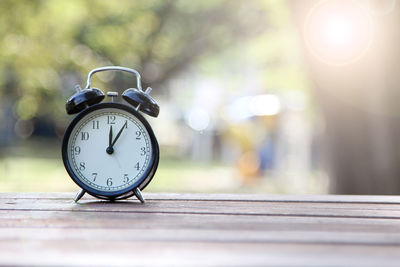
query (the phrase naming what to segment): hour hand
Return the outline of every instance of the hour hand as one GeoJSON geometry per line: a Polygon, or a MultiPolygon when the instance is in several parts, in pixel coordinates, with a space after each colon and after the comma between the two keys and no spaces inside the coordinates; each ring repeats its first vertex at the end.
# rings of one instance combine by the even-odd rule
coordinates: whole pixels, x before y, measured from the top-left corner
{"type": "Polygon", "coordinates": [[[126,121],[118,133],[114,141],[112,142],[111,146],[112,148],[120,136],[122,132],[126,127],[127,129],[127,121],[126,121]]]}
{"type": "Polygon", "coordinates": [[[106,151],[108,154],[112,154],[114,152],[113,147],[112,141],[113,137],[113,132],[112,125],[110,126],[109,137],[109,144],[106,150],[106,151]]]}

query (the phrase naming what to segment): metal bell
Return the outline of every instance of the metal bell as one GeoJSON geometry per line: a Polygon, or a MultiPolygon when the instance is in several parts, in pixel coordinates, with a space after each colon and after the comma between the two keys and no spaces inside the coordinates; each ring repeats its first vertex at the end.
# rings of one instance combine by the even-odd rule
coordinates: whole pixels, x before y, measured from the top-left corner
{"type": "Polygon", "coordinates": [[[100,90],[96,88],[88,88],[90,89],[85,89],[80,91],[72,96],[67,100],[66,107],[67,114],[75,114],[81,111],[87,107],[98,103],[102,101],[105,97],[104,93],[100,90]]]}
{"type": "Polygon", "coordinates": [[[158,104],[156,102],[149,94],[151,88],[148,88],[145,92],[141,90],[134,88],[130,88],[126,90],[122,93],[122,98],[137,109],[153,117],[157,117],[159,114],[160,109],[158,104]]]}

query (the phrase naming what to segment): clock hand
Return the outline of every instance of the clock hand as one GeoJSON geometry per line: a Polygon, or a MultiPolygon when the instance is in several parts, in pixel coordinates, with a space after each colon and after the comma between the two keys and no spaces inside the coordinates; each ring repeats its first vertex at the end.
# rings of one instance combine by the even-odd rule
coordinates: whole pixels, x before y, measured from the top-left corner
{"type": "Polygon", "coordinates": [[[114,152],[113,147],[112,141],[113,137],[113,132],[112,125],[110,126],[109,137],[109,145],[106,150],[106,151],[108,154],[112,154],[114,152]]]}
{"type": "Polygon", "coordinates": [[[122,132],[127,126],[127,120],[120,130],[114,140],[111,145],[111,149],[112,148],[120,136],[122,132]]]}
{"type": "Polygon", "coordinates": [[[109,137],[109,147],[113,147],[112,146],[113,132],[112,125],[110,126],[109,137]]]}

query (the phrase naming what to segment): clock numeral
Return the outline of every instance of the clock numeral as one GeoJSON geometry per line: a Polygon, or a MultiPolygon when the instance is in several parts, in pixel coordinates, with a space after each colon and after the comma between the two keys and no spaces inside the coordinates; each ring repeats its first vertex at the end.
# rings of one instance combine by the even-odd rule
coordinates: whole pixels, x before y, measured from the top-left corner
{"type": "Polygon", "coordinates": [[[89,139],[89,133],[87,132],[81,132],[81,140],[85,141],[89,139]]]}
{"type": "Polygon", "coordinates": [[[146,155],[146,148],[145,147],[141,147],[141,154],[139,155],[143,156],[146,155]]]}
{"type": "Polygon", "coordinates": [[[139,131],[136,131],[136,140],[141,140],[141,134],[143,134],[139,131]]]}
{"type": "Polygon", "coordinates": [[[112,178],[108,178],[106,182],[107,184],[107,186],[112,186],[113,185],[112,178]]]}
{"type": "Polygon", "coordinates": [[[107,124],[115,124],[116,116],[112,115],[108,115],[107,118],[107,124]]]}
{"type": "Polygon", "coordinates": [[[99,129],[99,122],[97,119],[96,121],[92,121],[92,129],[99,129]]]}
{"type": "Polygon", "coordinates": [[[79,170],[80,169],[82,171],[86,169],[85,162],[80,162],[79,170]]]}
{"type": "Polygon", "coordinates": [[[137,162],[134,167],[137,169],[135,170],[139,170],[140,169],[139,162],[137,162]]]}
{"type": "Polygon", "coordinates": [[[98,173],[92,173],[93,179],[93,181],[97,181],[96,180],[98,173]]]}
{"type": "Polygon", "coordinates": [[[126,183],[130,180],[129,179],[128,174],[124,174],[124,177],[123,182],[126,183]]]}
{"type": "Polygon", "coordinates": [[[75,146],[74,149],[74,153],[75,155],[79,155],[81,151],[81,148],[79,146],[75,146]]]}

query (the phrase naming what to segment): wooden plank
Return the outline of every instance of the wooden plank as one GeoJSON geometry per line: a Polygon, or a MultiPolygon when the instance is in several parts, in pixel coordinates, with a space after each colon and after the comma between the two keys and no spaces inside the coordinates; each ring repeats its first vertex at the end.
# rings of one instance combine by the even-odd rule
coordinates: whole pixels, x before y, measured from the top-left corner
{"type": "Polygon", "coordinates": [[[260,230],[216,229],[193,229],[138,228],[134,227],[130,228],[43,228],[22,228],[11,227],[0,229],[1,241],[14,241],[18,240],[31,241],[57,241],[57,240],[81,242],[86,240],[97,241],[106,243],[111,242],[162,242],[167,244],[171,242],[218,243],[253,243],[264,244],[281,243],[294,244],[347,245],[369,246],[373,245],[390,246],[400,246],[400,233],[370,233],[362,232],[332,231],[326,232],[322,231],[280,230],[260,230]]]}
{"type": "Polygon", "coordinates": [[[193,214],[226,215],[239,216],[243,215],[266,216],[289,216],[298,217],[302,216],[311,217],[339,217],[387,219],[400,219],[400,205],[393,204],[345,203],[309,203],[295,202],[291,203],[283,202],[253,202],[205,201],[178,200],[170,201],[152,200],[143,205],[136,201],[123,201],[111,203],[104,201],[91,200],[81,201],[78,205],[71,200],[59,199],[3,199],[0,199],[0,210],[34,210],[39,211],[43,210],[77,212],[101,212],[105,211],[114,213],[118,212],[129,213],[156,213],[193,214]]]}
{"type": "MultiPolygon", "coordinates": [[[[272,195],[250,194],[207,194],[163,193],[155,193],[143,192],[144,197],[148,200],[176,200],[213,201],[217,200],[224,201],[239,201],[237,202],[247,201],[254,202],[258,201],[279,202],[320,202],[347,203],[366,203],[377,204],[381,203],[394,204],[400,204],[400,196],[378,195],[371,196],[367,195],[272,195]]],[[[13,198],[22,199],[26,198],[31,199],[58,199],[73,200],[75,193],[66,192],[48,193],[24,192],[26,193],[0,193],[0,199],[3,198],[11,199],[13,198]]],[[[87,195],[82,199],[95,199],[92,197],[87,195]]]]}
{"type": "Polygon", "coordinates": [[[384,219],[386,220],[368,219],[360,220],[356,218],[324,218],[304,217],[270,216],[230,216],[228,217],[216,215],[166,214],[143,213],[141,214],[131,213],[111,213],[107,212],[89,213],[70,213],[61,211],[0,211],[0,228],[24,227],[43,228],[110,228],[127,229],[131,228],[140,229],[178,229],[231,230],[246,231],[244,230],[273,231],[311,231],[336,232],[340,231],[345,232],[390,233],[395,233],[399,232],[400,225],[397,220],[384,219]]]}
{"type": "Polygon", "coordinates": [[[56,241],[32,242],[0,242],[0,262],[5,265],[27,265],[68,266],[133,266],[262,266],[398,266],[399,258],[399,248],[388,246],[383,248],[379,246],[360,247],[356,246],[316,245],[278,244],[206,243],[174,242],[166,243],[150,242],[123,242],[107,243],[89,240],[80,242],[66,240],[62,242],[56,241]]]}

